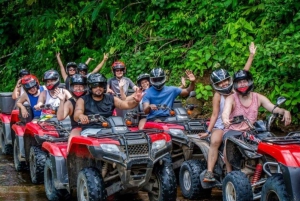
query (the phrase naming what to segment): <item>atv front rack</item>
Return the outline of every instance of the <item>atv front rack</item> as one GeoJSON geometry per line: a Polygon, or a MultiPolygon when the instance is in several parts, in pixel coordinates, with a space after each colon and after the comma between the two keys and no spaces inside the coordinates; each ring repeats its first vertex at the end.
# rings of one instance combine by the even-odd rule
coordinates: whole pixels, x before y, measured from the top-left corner
{"type": "Polygon", "coordinates": [[[41,128],[42,129],[45,131],[54,131],[58,132],[60,137],[63,136],[68,135],[69,133],[64,127],[58,124],[58,122],[49,120],[44,120],[46,121],[38,121],[37,123],[41,128]]]}

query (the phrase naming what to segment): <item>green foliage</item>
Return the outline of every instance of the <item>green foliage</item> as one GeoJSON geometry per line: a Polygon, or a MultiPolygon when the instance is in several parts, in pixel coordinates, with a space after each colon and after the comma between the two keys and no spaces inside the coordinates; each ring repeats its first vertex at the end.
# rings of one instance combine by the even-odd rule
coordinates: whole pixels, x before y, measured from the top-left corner
{"type": "Polygon", "coordinates": [[[213,1],[207,0],[178,0],[170,1],[162,0],[140,1],[118,0],[60,1],[56,0],[50,1],[24,0],[13,1],[5,0],[0,2],[2,15],[0,20],[1,46],[0,64],[1,68],[0,91],[11,91],[16,81],[18,71],[22,68],[28,68],[41,79],[44,71],[52,68],[59,70],[55,55],[59,51],[64,64],[70,61],[83,62],[90,57],[96,59],[89,64],[90,71],[102,60],[104,52],[110,52],[110,57],[105,67],[100,71],[108,77],[112,75],[109,67],[113,61],[118,59],[124,61],[127,67],[127,75],[134,81],[138,74],[150,71],[152,67],[160,66],[167,70],[169,79],[168,84],[177,86],[186,69],[191,69],[195,74],[198,80],[207,80],[202,83],[197,83],[197,98],[206,101],[211,101],[212,91],[208,86],[209,82],[207,78],[215,68],[225,68],[232,73],[245,65],[249,54],[248,46],[253,40],[258,47],[256,55],[251,69],[255,80],[255,91],[265,94],[274,102],[279,95],[283,95],[288,99],[286,106],[294,115],[298,114],[300,104],[298,98],[300,91],[298,78],[300,66],[299,62],[300,52],[300,2],[293,0],[256,1],[218,0],[213,1]]]}
{"type": "Polygon", "coordinates": [[[213,96],[212,87],[209,85],[204,85],[206,86],[202,85],[204,84],[198,83],[196,87],[196,91],[195,89],[197,95],[196,96],[197,99],[201,99],[208,100],[210,96],[211,97],[213,96]]]}

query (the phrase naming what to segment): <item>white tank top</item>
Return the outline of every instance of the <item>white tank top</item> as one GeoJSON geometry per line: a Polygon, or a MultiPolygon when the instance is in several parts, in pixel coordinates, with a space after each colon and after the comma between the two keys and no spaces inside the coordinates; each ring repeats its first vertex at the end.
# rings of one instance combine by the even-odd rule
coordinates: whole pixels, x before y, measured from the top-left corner
{"type": "MultiPolygon", "coordinates": [[[[55,97],[51,96],[50,91],[47,90],[46,93],[46,99],[45,104],[49,104],[53,107],[58,107],[60,103],[60,99],[57,97],[55,97]]],[[[60,88],[60,90],[64,90],[62,89],[60,88]]],[[[63,94],[63,91],[62,92],[63,94]]]]}
{"type": "Polygon", "coordinates": [[[221,95],[220,103],[220,107],[218,117],[216,122],[214,126],[215,128],[222,129],[223,131],[224,127],[223,122],[221,117],[222,115],[225,103],[225,99],[223,95],[221,95]]]}

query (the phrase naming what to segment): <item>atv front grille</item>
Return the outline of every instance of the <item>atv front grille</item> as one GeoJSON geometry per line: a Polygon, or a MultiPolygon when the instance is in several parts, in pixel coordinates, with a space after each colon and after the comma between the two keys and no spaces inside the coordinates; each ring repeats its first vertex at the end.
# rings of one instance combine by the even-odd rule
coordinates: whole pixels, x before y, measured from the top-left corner
{"type": "Polygon", "coordinates": [[[134,156],[132,157],[136,156],[143,155],[148,155],[149,151],[149,149],[148,144],[138,144],[134,145],[128,145],[128,155],[130,156],[134,156]]]}

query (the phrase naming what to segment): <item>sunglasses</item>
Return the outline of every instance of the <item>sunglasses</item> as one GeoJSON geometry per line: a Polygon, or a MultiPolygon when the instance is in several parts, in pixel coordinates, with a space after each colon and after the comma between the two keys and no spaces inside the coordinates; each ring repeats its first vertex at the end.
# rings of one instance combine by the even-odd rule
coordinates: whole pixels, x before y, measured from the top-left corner
{"type": "Polygon", "coordinates": [[[124,72],[124,70],[122,69],[117,69],[114,71],[119,72],[124,72]]]}
{"type": "Polygon", "coordinates": [[[75,71],[77,70],[73,68],[69,68],[68,71],[75,71]]]}

